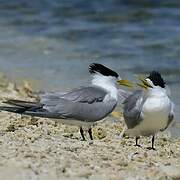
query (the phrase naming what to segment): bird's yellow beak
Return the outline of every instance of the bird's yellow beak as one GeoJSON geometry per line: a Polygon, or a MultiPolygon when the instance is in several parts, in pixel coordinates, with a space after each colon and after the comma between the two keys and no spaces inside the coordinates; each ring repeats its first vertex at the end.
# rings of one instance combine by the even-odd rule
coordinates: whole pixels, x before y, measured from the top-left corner
{"type": "Polygon", "coordinates": [[[134,86],[134,84],[128,80],[124,79],[120,80],[119,80],[116,82],[120,85],[126,86],[130,88],[133,88],[134,86]]]}
{"type": "Polygon", "coordinates": [[[137,83],[137,85],[145,89],[146,89],[150,88],[148,87],[153,88],[147,81],[146,79],[140,78],[138,79],[143,83],[137,83]]]}

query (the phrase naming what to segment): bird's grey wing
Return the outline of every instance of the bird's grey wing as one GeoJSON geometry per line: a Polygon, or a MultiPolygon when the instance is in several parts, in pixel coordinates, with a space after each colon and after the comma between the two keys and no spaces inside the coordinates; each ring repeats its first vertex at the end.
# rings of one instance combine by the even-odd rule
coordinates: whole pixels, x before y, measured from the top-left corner
{"type": "Polygon", "coordinates": [[[40,99],[40,101],[43,105],[44,104],[51,106],[56,106],[60,100],[63,95],[67,93],[55,92],[47,92],[39,95],[40,99]]]}
{"type": "Polygon", "coordinates": [[[63,98],[64,98],[73,102],[90,103],[90,104],[94,102],[102,102],[107,93],[107,91],[97,86],[90,86],[88,87],[82,87],[75,89],[68,93],[67,93],[60,97],[63,98]]]}
{"type": "Polygon", "coordinates": [[[82,120],[91,121],[95,121],[103,118],[113,110],[116,105],[116,101],[113,100],[107,103],[103,102],[105,96],[108,93],[101,88],[94,86],[90,87],[83,87],[76,89],[75,89],[70,92],[58,97],[50,96],[46,97],[48,96],[42,98],[40,102],[44,104],[44,109],[45,109],[50,112],[58,115],[65,118],[72,118],[82,120]]]}
{"type": "Polygon", "coordinates": [[[171,97],[171,90],[169,86],[167,84],[165,88],[168,96],[169,97],[171,97]]]}
{"type": "Polygon", "coordinates": [[[103,100],[107,93],[104,89],[101,88],[96,86],[91,86],[87,87],[83,87],[75,89],[67,93],[60,93],[52,94],[54,93],[49,94],[45,94],[42,96],[41,97],[41,102],[42,104],[51,105],[53,106],[58,104],[61,99],[65,99],[70,101],[73,102],[89,103],[90,104],[94,102],[99,102],[103,101],[103,100]]]}
{"type": "Polygon", "coordinates": [[[55,106],[44,106],[44,110],[45,108],[48,112],[52,113],[58,117],[70,119],[74,119],[86,121],[92,121],[90,122],[96,121],[102,119],[112,112],[116,105],[116,101],[114,100],[111,101],[107,103],[103,102],[96,102],[92,103],[72,102],[68,100],[62,98],[60,102],[55,106]]]}
{"type": "Polygon", "coordinates": [[[122,104],[125,100],[126,99],[132,94],[132,92],[127,90],[119,89],[118,90],[118,103],[122,104]]]}
{"type": "Polygon", "coordinates": [[[168,116],[168,121],[166,127],[163,129],[160,130],[163,131],[167,129],[173,120],[174,118],[174,104],[175,103],[171,102],[171,110],[168,116]]]}
{"type": "Polygon", "coordinates": [[[140,123],[142,119],[141,116],[141,111],[143,104],[144,101],[143,96],[143,91],[141,90],[137,90],[133,92],[130,96],[126,98],[123,104],[124,104],[123,110],[123,114],[124,116],[125,122],[128,128],[131,129],[133,128],[140,123]]]}
{"type": "Polygon", "coordinates": [[[4,106],[0,107],[0,110],[29,115],[34,116],[52,118],[65,118],[69,119],[74,118],[74,119],[93,122],[102,119],[108,114],[112,112],[116,105],[116,101],[112,100],[107,103],[103,101],[107,93],[107,92],[102,89],[98,87],[93,86],[91,87],[84,87],[76,89],[68,93],[63,94],[59,93],[52,93],[41,96],[41,99],[39,103],[29,102],[14,100],[7,101],[6,103],[13,106],[4,107],[6,106],[4,106]]]}

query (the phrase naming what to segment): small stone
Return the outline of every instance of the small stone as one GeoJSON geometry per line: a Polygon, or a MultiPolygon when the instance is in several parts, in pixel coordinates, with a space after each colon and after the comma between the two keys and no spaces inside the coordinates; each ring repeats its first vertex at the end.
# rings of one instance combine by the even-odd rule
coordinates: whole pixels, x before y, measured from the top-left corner
{"type": "Polygon", "coordinates": [[[34,125],[38,126],[38,119],[36,118],[31,118],[29,122],[28,121],[28,125],[34,125]]]}
{"type": "Polygon", "coordinates": [[[122,113],[117,111],[113,111],[111,114],[113,117],[118,118],[122,117],[122,113]]]}
{"type": "Polygon", "coordinates": [[[82,177],[87,178],[92,175],[92,172],[87,170],[83,170],[82,168],[81,173],[80,171],[77,175],[78,177],[82,177]]]}
{"type": "Polygon", "coordinates": [[[97,139],[102,139],[106,137],[107,135],[106,131],[103,129],[99,127],[96,129],[96,127],[93,131],[93,134],[97,137],[99,138],[97,139]]]}
{"type": "Polygon", "coordinates": [[[6,129],[7,132],[14,132],[16,129],[14,125],[12,124],[10,124],[6,129]]]}

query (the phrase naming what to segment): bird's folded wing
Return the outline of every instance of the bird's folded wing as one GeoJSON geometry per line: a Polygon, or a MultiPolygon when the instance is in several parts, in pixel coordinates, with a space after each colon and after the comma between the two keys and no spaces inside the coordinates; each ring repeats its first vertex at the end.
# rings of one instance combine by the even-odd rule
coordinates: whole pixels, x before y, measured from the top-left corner
{"type": "Polygon", "coordinates": [[[127,127],[131,129],[132,128],[133,128],[141,122],[141,113],[143,102],[144,102],[142,94],[144,92],[141,90],[137,90],[133,92],[129,97],[125,99],[124,104],[124,114],[123,112],[125,120],[125,121],[127,125],[127,127]]]}
{"type": "Polygon", "coordinates": [[[65,118],[73,118],[81,120],[85,119],[88,121],[95,121],[101,119],[106,116],[106,115],[112,111],[116,103],[117,102],[110,102],[107,104],[102,102],[108,92],[105,91],[101,88],[95,86],[91,86],[89,87],[83,87],[76,89],[75,89],[70,92],[63,94],[64,95],[58,94],[44,94],[41,98],[41,103],[44,104],[43,108],[49,112],[51,113],[60,115],[65,118]]]}
{"type": "Polygon", "coordinates": [[[98,102],[102,102],[107,93],[107,92],[100,88],[95,86],[91,86],[93,87],[83,87],[76,89],[72,90],[71,92],[65,93],[51,93],[45,94],[40,96],[40,102],[30,102],[18,100],[9,100],[4,103],[8,104],[12,106],[2,106],[1,105],[0,110],[17,113],[29,115],[33,116],[53,118],[74,118],[80,120],[95,121],[101,119],[106,116],[106,115],[112,111],[116,103],[114,101],[107,104],[105,103],[100,103],[98,102]]]}
{"type": "Polygon", "coordinates": [[[54,93],[48,93],[41,96],[41,103],[44,104],[51,106],[57,105],[63,99],[67,100],[71,102],[76,102],[92,104],[94,102],[99,102],[103,101],[103,100],[107,93],[105,90],[99,87],[95,86],[90,86],[88,87],[83,87],[75,89],[74,89],[71,91],[70,92],[61,94],[62,93],[57,94],[59,93],[52,94],[54,93]]]}
{"type": "Polygon", "coordinates": [[[171,110],[168,116],[168,119],[166,127],[163,129],[160,130],[163,131],[167,129],[170,125],[174,119],[174,104],[175,103],[171,102],[171,110]]]}
{"type": "Polygon", "coordinates": [[[124,99],[126,99],[133,93],[131,91],[120,89],[118,89],[118,103],[121,104],[126,100],[124,99]]]}

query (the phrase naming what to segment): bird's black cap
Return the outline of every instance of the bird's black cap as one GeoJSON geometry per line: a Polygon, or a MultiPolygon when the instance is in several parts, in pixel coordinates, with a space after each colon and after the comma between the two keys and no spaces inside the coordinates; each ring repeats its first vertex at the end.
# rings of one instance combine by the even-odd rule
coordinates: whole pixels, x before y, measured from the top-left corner
{"type": "Polygon", "coordinates": [[[105,76],[113,76],[117,78],[118,78],[119,75],[114,71],[101,64],[95,63],[93,63],[89,65],[89,71],[92,75],[93,74],[97,72],[105,76]]]}
{"type": "Polygon", "coordinates": [[[148,77],[146,78],[148,78],[152,81],[155,86],[159,86],[163,88],[165,88],[165,82],[161,76],[161,74],[160,73],[156,71],[152,71],[148,77]]]}

